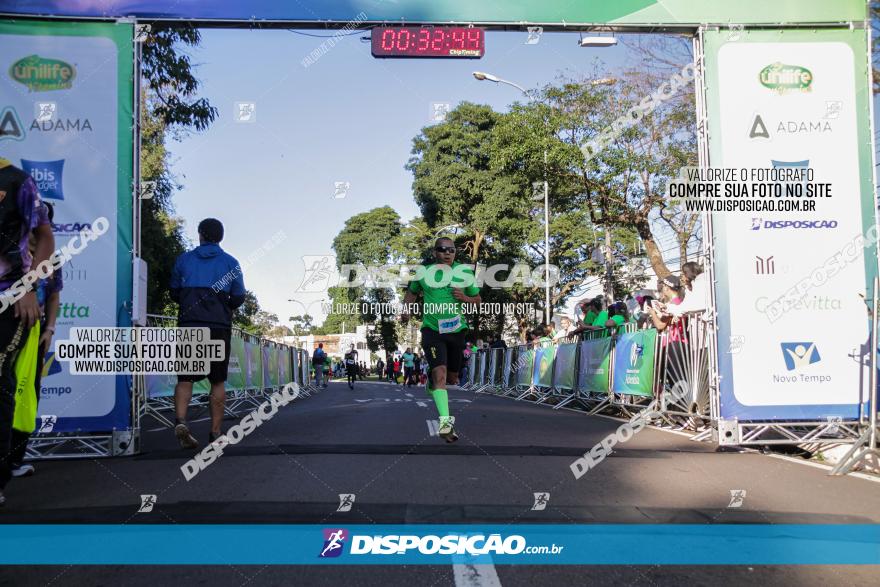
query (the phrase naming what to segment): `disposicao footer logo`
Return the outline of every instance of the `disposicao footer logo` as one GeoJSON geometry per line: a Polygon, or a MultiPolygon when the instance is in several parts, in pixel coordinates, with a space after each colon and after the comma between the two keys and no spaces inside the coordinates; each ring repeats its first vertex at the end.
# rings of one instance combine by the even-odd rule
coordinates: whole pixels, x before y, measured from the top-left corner
{"type": "Polygon", "coordinates": [[[343,529],[323,529],[324,540],[323,547],[318,558],[326,558],[337,557],[341,555],[344,549],[344,543],[348,536],[348,531],[343,529]]]}

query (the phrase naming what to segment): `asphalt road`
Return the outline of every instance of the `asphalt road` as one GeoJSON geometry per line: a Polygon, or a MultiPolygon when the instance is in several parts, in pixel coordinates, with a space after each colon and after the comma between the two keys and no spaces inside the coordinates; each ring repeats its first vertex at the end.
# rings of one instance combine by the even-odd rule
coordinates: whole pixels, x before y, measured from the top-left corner
{"type": "MultiPolygon", "coordinates": [[[[144,436],[145,451],[137,457],[38,462],[36,476],[12,481],[6,491],[8,501],[0,516],[1,523],[303,523],[332,525],[362,523],[494,523],[880,523],[880,484],[855,477],[831,478],[823,469],[753,453],[715,452],[715,446],[663,431],[646,428],[579,480],[568,465],[620,425],[616,420],[454,390],[449,393],[461,440],[450,446],[430,432],[437,413],[423,389],[360,381],[353,392],[342,382],[333,382],[328,390],[290,405],[188,482],[179,468],[195,452],[179,450],[170,430],[149,431],[144,436]],[[142,493],[158,496],[152,512],[138,513],[142,493]],[[356,495],[351,512],[338,512],[339,493],[356,495]],[[532,511],[535,492],[550,493],[546,510],[532,511]],[[746,491],[740,507],[730,507],[732,490],[746,491]]],[[[464,577],[451,566],[383,567],[228,567],[8,567],[0,570],[0,585],[152,585],[164,579],[217,585],[276,584],[340,585],[388,585],[420,583],[424,585],[562,585],[590,583],[605,585],[742,584],[783,585],[877,585],[878,567],[798,567],[550,567],[498,566],[479,577],[464,577]]],[[[207,439],[208,421],[194,422],[194,433],[201,443],[207,439]]],[[[180,545],[184,548],[211,548],[207,545],[180,545]]]]}

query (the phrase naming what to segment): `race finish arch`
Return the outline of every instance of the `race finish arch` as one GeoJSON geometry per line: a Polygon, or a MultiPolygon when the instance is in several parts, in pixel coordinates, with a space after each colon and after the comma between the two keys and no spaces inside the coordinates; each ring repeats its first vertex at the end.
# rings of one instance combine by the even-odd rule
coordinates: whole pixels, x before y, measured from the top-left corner
{"type": "MultiPolygon", "coordinates": [[[[115,275],[88,273],[97,290],[113,282],[117,297],[89,310],[95,325],[125,324],[130,300],[131,257],[138,252],[137,222],[132,220],[137,157],[132,158],[132,88],[137,86],[133,26],[161,21],[186,21],[199,26],[313,28],[363,28],[406,25],[462,26],[493,30],[522,30],[535,25],[550,31],[685,32],[694,35],[701,166],[749,168],[809,167],[833,188],[832,206],[823,208],[821,229],[781,222],[807,219],[796,214],[716,215],[704,222],[709,249],[717,336],[710,353],[713,373],[712,418],[717,421],[721,443],[768,442],[768,433],[791,443],[805,430],[820,431],[839,421],[865,423],[868,397],[869,322],[862,296],[871,300],[877,268],[873,127],[870,74],[870,33],[865,0],[615,0],[474,2],[470,0],[383,2],[375,0],[301,0],[287,4],[273,0],[190,2],[175,0],[0,0],[0,13],[9,17],[0,30],[0,71],[8,72],[14,63],[33,54],[37,60],[59,60],[75,66],[78,74],[67,87],[28,87],[6,75],[0,108],[13,108],[28,129],[34,100],[56,96],[63,116],[95,117],[94,137],[101,133],[103,160],[74,151],[73,134],[47,141],[43,132],[12,140],[0,135],[0,154],[49,164],[64,160],[64,215],[72,221],[110,206],[117,237],[115,275]],[[116,61],[115,77],[98,84],[85,73],[98,54],[116,61]],[[101,186],[80,184],[86,166],[115,172],[115,182],[101,175],[101,186]],[[102,87],[95,104],[77,102],[77,92],[102,87]],[[836,265],[825,262],[844,250],[836,265]],[[106,147],[116,137],[115,151],[106,147]]],[[[111,413],[59,417],[60,430],[102,431],[109,421],[118,425],[131,402],[119,392],[128,382],[94,382],[94,406],[112,406],[111,413]]],[[[83,390],[69,399],[70,410],[87,396],[83,390]]],[[[128,432],[136,432],[137,421],[127,421],[128,432]]]]}

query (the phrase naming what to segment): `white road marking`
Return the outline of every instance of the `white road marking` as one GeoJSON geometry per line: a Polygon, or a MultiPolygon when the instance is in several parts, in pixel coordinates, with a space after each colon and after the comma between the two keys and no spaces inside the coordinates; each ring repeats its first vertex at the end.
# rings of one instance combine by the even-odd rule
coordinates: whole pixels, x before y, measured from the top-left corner
{"type": "Polygon", "coordinates": [[[427,406],[427,404],[426,403],[421,401],[416,401],[417,405],[423,408],[426,408],[427,406]]]}
{"type": "Polygon", "coordinates": [[[496,570],[493,564],[453,564],[454,582],[456,587],[502,587],[496,570]]]}
{"type": "Polygon", "coordinates": [[[406,396],[411,398],[414,397],[411,393],[405,393],[406,396]]]}
{"type": "Polygon", "coordinates": [[[439,420],[426,420],[427,425],[428,429],[429,435],[433,437],[438,436],[439,432],[439,420]]]}

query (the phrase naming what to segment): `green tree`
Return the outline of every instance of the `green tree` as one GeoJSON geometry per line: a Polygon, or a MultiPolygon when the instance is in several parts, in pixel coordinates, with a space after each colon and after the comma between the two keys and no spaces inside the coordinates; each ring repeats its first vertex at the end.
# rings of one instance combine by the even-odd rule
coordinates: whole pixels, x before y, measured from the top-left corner
{"type": "MultiPolygon", "coordinates": [[[[402,227],[399,216],[391,207],[384,206],[353,216],[347,220],[344,227],[334,239],[333,246],[340,270],[346,265],[381,266],[398,261],[394,245],[399,245],[402,227]]],[[[393,351],[397,344],[396,331],[385,323],[393,323],[395,317],[391,315],[381,316],[370,312],[371,305],[391,303],[395,298],[395,289],[391,286],[372,282],[368,276],[367,281],[358,287],[343,287],[331,288],[330,296],[335,299],[345,297],[349,303],[360,303],[359,312],[355,314],[329,315],[324,324],[344,322],[350,332],[357,324],[368,323],[377,325],[368,341],[371,350],[375,352],[380,346],[388,351],[393,351]]]]}
{"type": "Polygon", "coordinates": [[[141,117],[141,154],[140,159],[142,180],[157,182],[153,198],[141,200],[141,221],[142,257],[148,264],[148,311],[152,313],[176,314],[176,305],[171,301],[168,293],[172,268],[176,257],[186,250],[187,243],[183,233],[183,221],[175,216],[172,200],[173,193],[181,187],[170,172],[167,142],[168,137],[179,137],[188,132],[206,130],[218,113],[206,99],[196,97],[198,86],[189,57],[185,53],[185,49],[197,46],[200,41],[199,29],[189,26],[164,27],[154,23],[151,32],[143,44],[142,63],[143,85],[141,117]]]}
{"type": "Polygon", "coordinates": [[[257,315],[261,310],[257,298],[250,290],[246,290],[245,295],[245,299],[242,305],[237,308],[233,313],[233,326],[240,328],[246,332],[255,333],[257,329],[257,315]]]}
{"type": "Polygon", "coordinates": [[[299,336],[304,336],[310,334],[313,328],[313,317],[308,314],[303,315],[298,315],[290,317],[289,320],[292,324],[292,335],[299,336]]]}

